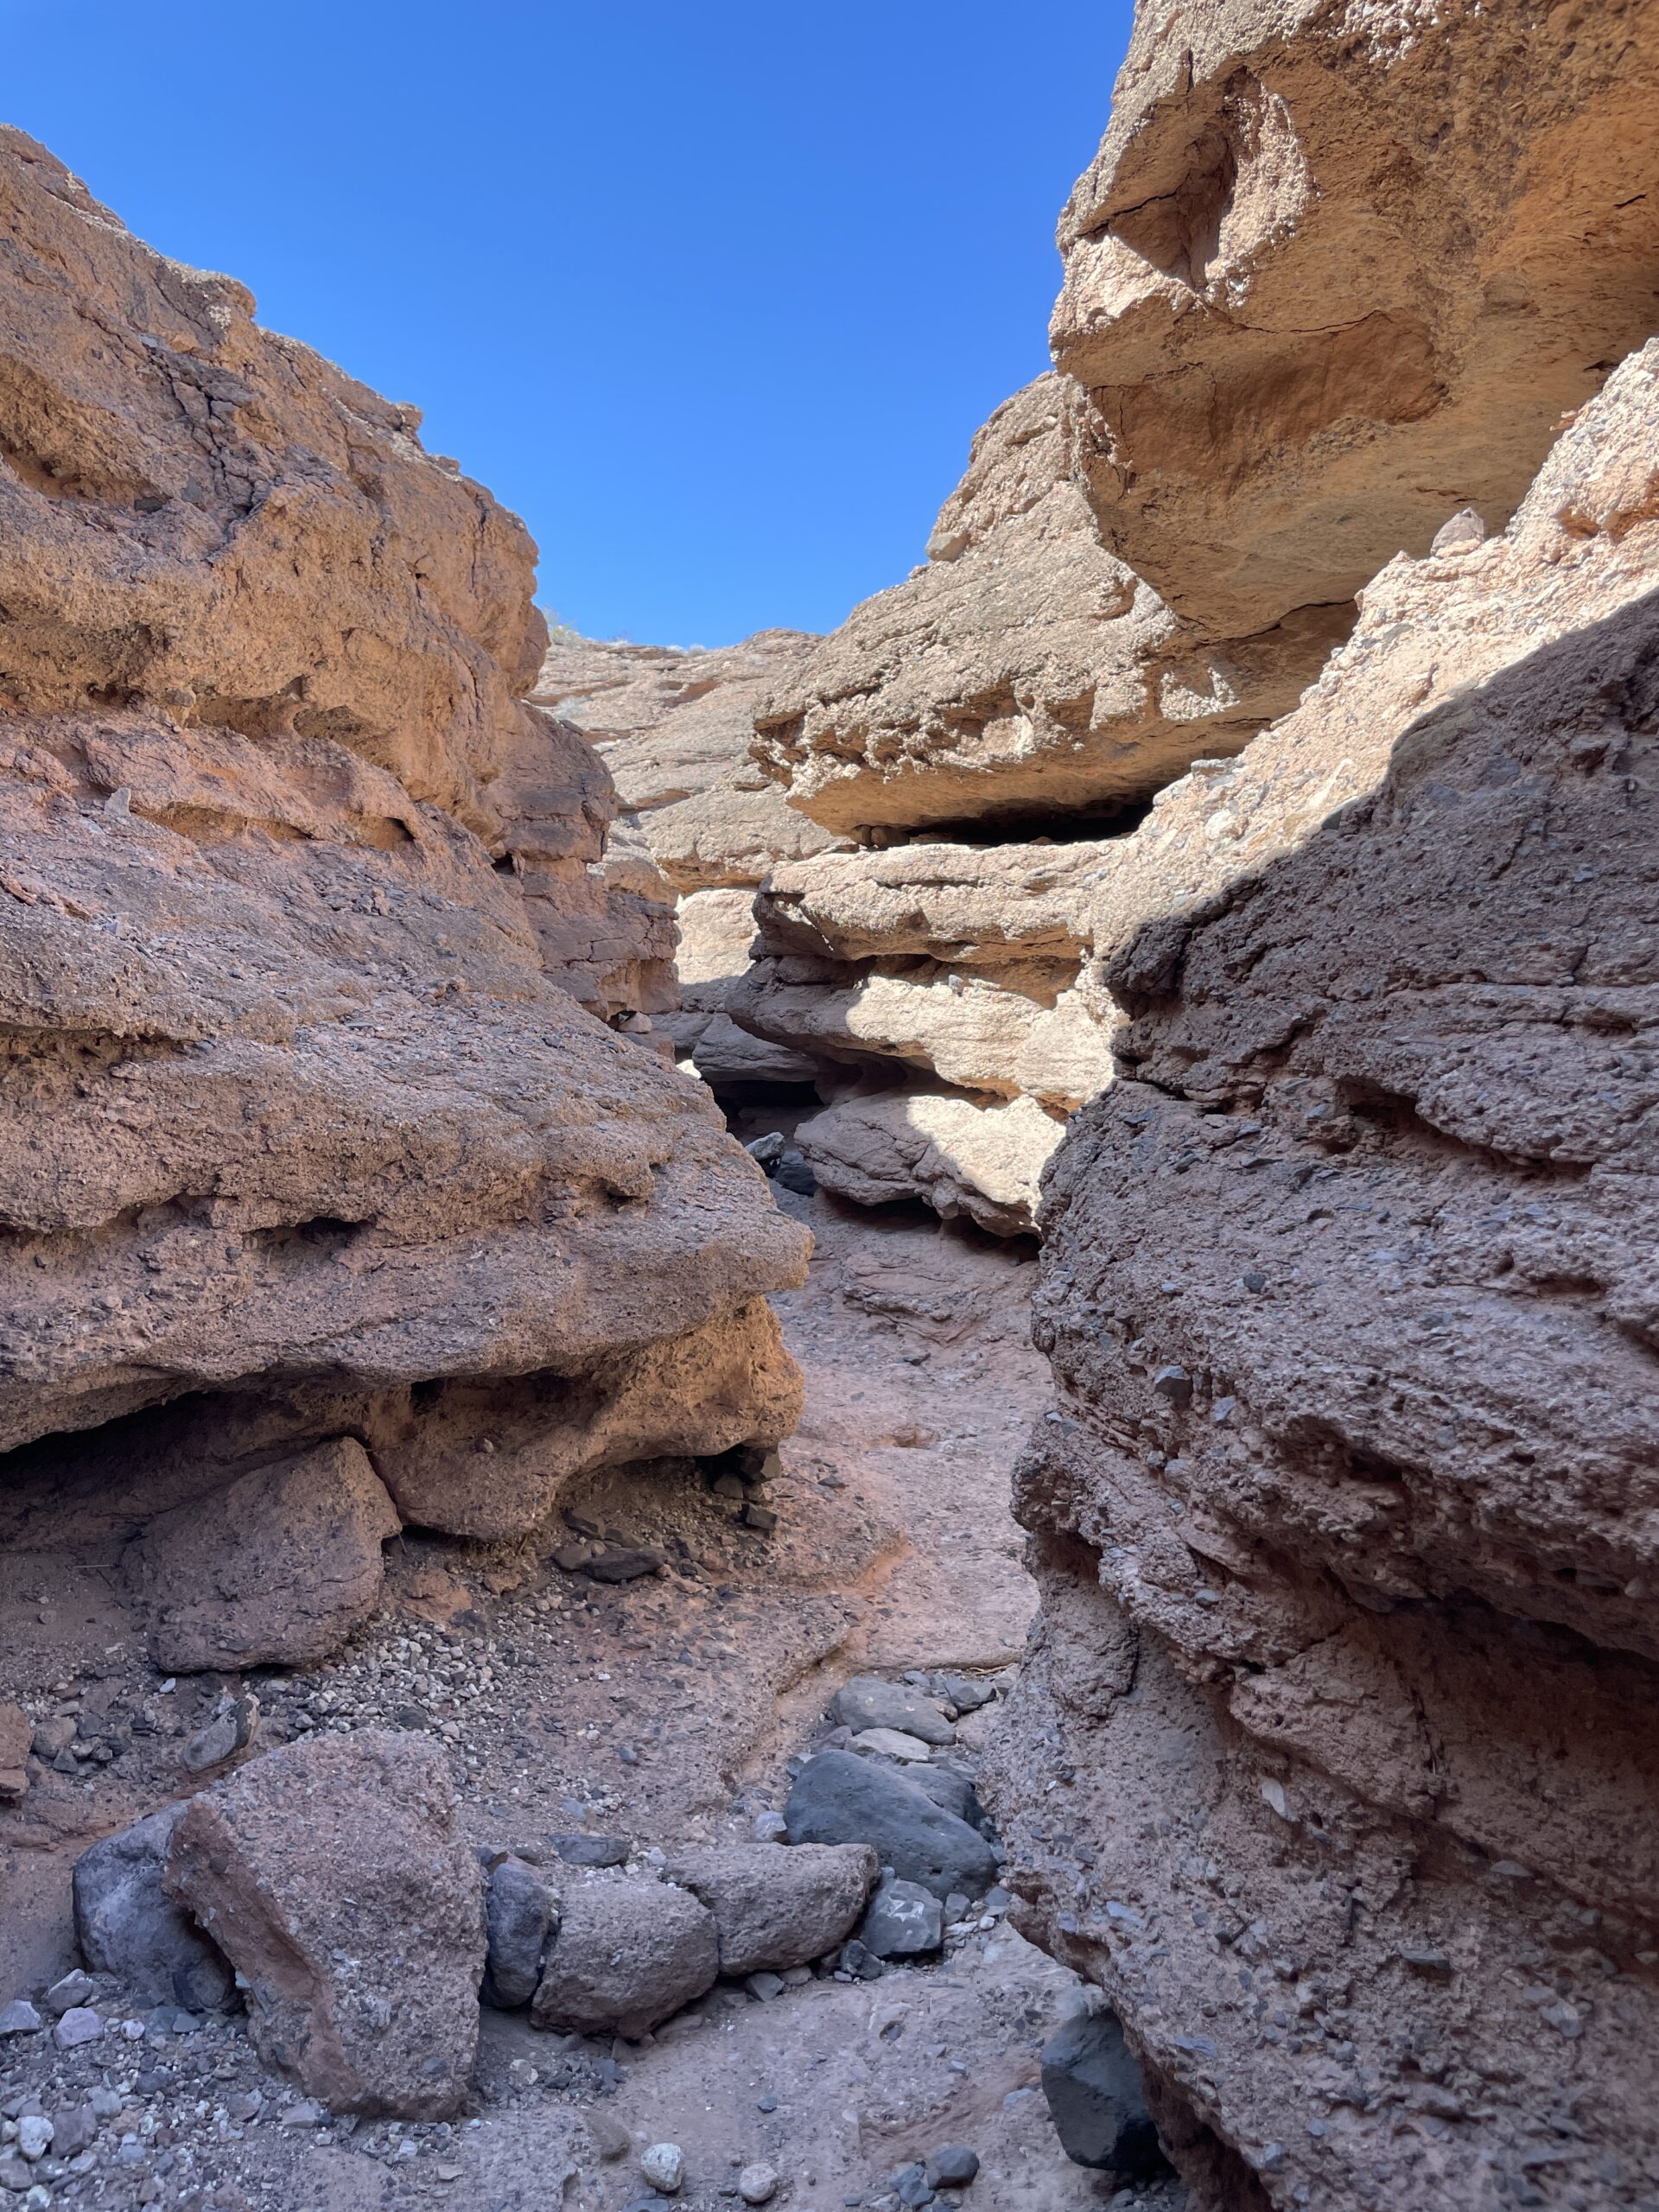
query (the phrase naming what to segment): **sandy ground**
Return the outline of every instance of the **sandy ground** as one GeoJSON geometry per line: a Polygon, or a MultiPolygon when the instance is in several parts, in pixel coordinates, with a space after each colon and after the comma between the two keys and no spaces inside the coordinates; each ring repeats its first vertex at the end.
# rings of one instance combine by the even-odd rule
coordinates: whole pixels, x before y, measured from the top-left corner
{"type": "MultiPolygon", "coordinates": [[[[307,1674],[158,1680],[108,1565],[35,1515],[30,1543],[0,1569],[0,1633],[13,1688],[35,1718],[67,1713],[97,1752],[74,1776],[48,1770],[0,1824],[0,1999],[38,1988],[73,1961],[68,1869],[86,1843],[185,1790],[180,1749],[223,1687],[257,1693],[265,1743],[321,1729],[424,1725],[442,1732],[473,1839],[544,1847],[547,1836],[583,1827],[649,1845],[748,1834],[756,1812],[784,1802],[787,1760],[807,1746],[837,1685],[855,1672],[944,1668],[996,1671],[1018,1660],[1033,1602],[1007,1505],[1009,1467],[1043,1394],[1046,1370],[1027,1341],[1032,1253],[942,1226],[918,1211],[883,1217],[779,1192],[818,1237],[810,1283],[776,1302],[807,1382],[806,1413],[771,1497],[780,1527],[764,1537],[741,1526],[693,1465],[672,1462],[596,1479],[566,1503],[610,1533],[668,1550],[670,1572],[614,1589],[563,1574],[550,1561],[564,1525],[505,1547],[400,1537],[379,1611],[332,1663],[307,1674]]],[[[687,2153],[686,2207],[731,2202],[736,2167],[760,2158],[777,2169],[780,2206],[879,2203],[893,2170],[943,2141],[969,2141],[983,2170],[964,2202],[981,2212],[1061,2212],[1110,2200],[1111,2190],[1063,2158],[1038,2088],[1036,2056],[1076,1984],[997,1920],[953,1946],[944,1961],[865,1984],[819,1980],[767,2004],[723,1988],[645,2044],[604,2046],[537,2035],[522,2017],[486,2014],[475,2113],[452,2128],[295,2126],[293,2092],[260,2070],[235,2020],[181,2034],[122,2019],[118,1992],[100,1990],[111,2028],[104,2043],[60,2056],[39,2036],[0,2045],[0,2115],[35,2094],[47,2110],[102,2085],[123,2103],[100,2132],[92,2169],[48,2183],[54,2204],[291,2208],[464,2204],[482,2212],[619,2212],[642,2194],[637,2150],[667,2139],[687,2153]]]]}

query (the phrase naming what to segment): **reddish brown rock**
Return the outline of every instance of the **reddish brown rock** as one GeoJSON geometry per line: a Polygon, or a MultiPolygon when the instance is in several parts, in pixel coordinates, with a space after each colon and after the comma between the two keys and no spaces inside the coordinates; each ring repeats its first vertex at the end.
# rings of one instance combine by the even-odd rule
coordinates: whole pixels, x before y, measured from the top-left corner
{"type": "Polygon", "coordinates": [[[480,1872],[475,1853],[456,1834],[454,1797],[441,1750],[420,1736],[367,1732],[273,1751],[193,1800],[173,1835],[164,1880],[169,1894],[190,1910],[245,1982],[250,2032],[260,2056],[334,2111],[436,2120],[458,2111],[468,2091],[478,2031],[478,1991],[486,1949],[480,1872]]]}
{"type": "Polygon", "coordinates": [[[153,1662],[166,1673],[315,1663],[330,1654],[373,1609],[383,1580],[382,1546],[402,1524],[360,1442],[343,1437],[289,1460],[257,1469],[208,1496],[156,1516],[124,1555],[126,1573],[148,1624],[153,1662]]]}
{"type": "Polygon", "coordinates": [[[28,1715],[15,1702],[0,1703],[0,1800],[16,1801],[25,1795],[29,1785],[27,1763],[32,1743],[33,1729],[28,1715]]]}
{"type": "MultiPolygon", "coordinates": [[[[800,1276],[804,1247],[699,1088],[578,1009],[576,997],[609,1015],[665,982],[671,920],[641,887],[595,874],[614,795],[590,749],[523,702],[544,645],[528,539],[486,493],[421,450],[414,410],[386,404],[301,346],[261,329],[243,288],[152,254],[37,146],[0,135],[0,207],[8,238],[0,398],[0,1008],[13,1046],[0,1116],[0,1306],[9,1356],[0,1386],[0,1449],[54,1438],[7,1471],[12,1491],[87,1463],[67,1434],[191,1396],[214,1479],[199,1484],[130,1427],[104,1473],[119,1491],[132,1465],[156,1469],[169,1506],[237,1472],[393,1415],[417,1385],[556,1376],[601,1404],[600,1368],[620,1377],[656,1347],[730,1325],[755,1298],[800,1276]]],[[[750,1333],[758,1430],[789,1397],[791,1364],[750,1333]]],[[[719,1449],[736,1417],[720,1402],[719,1449]]]]}

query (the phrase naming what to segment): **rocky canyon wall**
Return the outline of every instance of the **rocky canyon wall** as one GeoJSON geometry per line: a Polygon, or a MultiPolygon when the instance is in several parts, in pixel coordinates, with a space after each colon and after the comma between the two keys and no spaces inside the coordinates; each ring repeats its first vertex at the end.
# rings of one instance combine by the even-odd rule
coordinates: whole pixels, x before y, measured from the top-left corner
{"type": "Polygon", "coordinates": [[[722,1093],[754,1084],[810,1084],[816,1071],[811,1059],[734,1025],[727,1002],[747,969],[753,935],[753,895],[773,866],[842,849],[849,841],[785,805],[783,794],[750,759],[755,702],[797,667],[817,641],[804,633],[772,630],[725,649],[658,647],[556,635],[550,644],[533,696],[579,727],[609,767],[626,812],[620,829],[633,864],[652,871],[654,904],[676,918],[677,1006],[665,998],[648,1009],[677,1054],[722,1093]]]}
{"type": "Polygon", "coordinates": [[[1659,350],[1652,344],[1652,15],[1617,8],[1560,19],[1216,10],[1198,20],[1143,9],[1103,158],[1073,201],[1058,351],[1088,387],[1080,443],[1104,534],[1192,621],[1230,625],[1334,595],[1404,542],[1360,594],[1358,624],[1296,708],[1242,753],[1171,785],[1093,886],[1089,989],[1116,1018],[1116,1082],[1077,1116],[1047,1175],[1039,1329],[1058,1387],[1017,1477],[1044,1608],[993,1782],[1027,1928],[1104,1989],[1138,2052],[1177,2163],[1230,2206],[1645,2205],[1659,2180],[1649,2086],[1659,2064],[1651,1538],[1659,1433],[1654,1330],[1655,734],[1659,723],[1659,350]],[[1341,241],[1377,311],[1419,320],[1336,344],[1292,345],[1287,302],[1341,241]],[[1434,369],[1414,410],[1343,398],[1338,356],[1388,385],[1417,344],[1434,369]],[[1421,256],[1455,210],[1459,229],[1444,297],[1421,256]],[[1299,416],[1285,386],[1295,361],[1320,404],[1299,416]],[[1254,405],[1249,456],[1226,438],[1254,405]]]}
{"type": "MultiPolygon", "coordinates": [[[[12,1576],[65,1549],[130,1582],[141,1618],[154,1611],[140,1535],[156,1513],[192,1508],[205,1591],[240,1542],[263,1545],[257,1571],[294,1599],[236,1619],[219,1640],[248,1665],[317,1638],[302,1592],[340,1563],[306,1548],[333,1524],[358,1580],[330,1634],[373,1603],[381,1539],[403,1520],[476,1535],[529,1526],[578,1468],[779,1437],[793,1424],[799,1388],[764,1294],[801,1279],[805,1247],[698,1085],[595,1019],[630,1011],[672,948],[632,926],[601,873],[612,779],[578,731],[525,704],[544,646],[526,534],[481,488],[421,448],[415,410],[386,403],[302,346],[259,328],[244,289],[153,254],[33,141],[8,131],[0,148],[0,1018],[4,1028],[0,1510],[12,1576]]],[[[162,1584],[188,1612],[190,1547],[174,1529],[162,1584]]]]}

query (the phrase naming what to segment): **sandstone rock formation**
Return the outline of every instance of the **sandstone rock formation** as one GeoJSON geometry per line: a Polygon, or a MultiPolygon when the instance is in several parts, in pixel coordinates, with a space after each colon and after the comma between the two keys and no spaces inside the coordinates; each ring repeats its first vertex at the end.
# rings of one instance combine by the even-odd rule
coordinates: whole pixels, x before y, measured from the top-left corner
{"type": "Polygon", "coordinates": [[[1042,1629],[992,1760],[1027,1925],[1103,1987],[1149,2069],[1154,2108],[1179,2161],[1227,2202],[1422,2208],[1514,2201],[1634,2207],[1658,2185],[1656,1815],[1653,1468],[1659,1464],[1653,1033],[1658,1021],[1659,342],[1630,359],[1561,436],[1506,533],[1389,566],[1364,594],[1360,626],[1302,707],[1226,772],[1168,795],[1101,922],[1104,981],[1128,1014],[1118,1083],[1078,1117],[1050,1174],[1039,1329],[1059,1389],[1019,1477],[1045,1596],[1042,1629]]]}
{"type": "MultiPolygon", "coordinates": [[[[865,602],[758,705],[756,760],[787,788],[791,806],[848,834],[989,820],[1007,826],[1023,814],[1103,816],[1147,795],[1198,756],[1233,751],[1297,695],[1284,670],[1306,655],[1276,635],[1232,651],[1205,648],[1139,577],[1102,546],[1085,498],[1072,475],[1071,394],[1051,372],[1003,404],[976,438],[967,473],[941,512],[928,545],[929,561],[906,581],[865,602]]],[[[1317,642],[1334,634],[1326,620],[1300,618],[1317,642]]]]}
{"type": "Polygon", "coordinates": [[[13,1542],[56,1547],[68,1520],[111,1563],[147,1517],[311,1446],[356,1436],[391,1488],[390,1440],[409,1477],[400,1509],[449,1527],[501,1526],[551,1504],[557,1469],[504,1479],[492,1429],[499,1414],[519,1452],[554,1402],[576,1403],[600,1452],[717,1449],[788,1428],[797,1386],[763,1294],[801,1277],[804,1243],[697,1086],[578,1007],[612,1011],[664,955],[618,931],[592,874],[615,797],[580,735],[524,703],[543,649],[528,539],[484,491],[420,449],[416,418],[255,321],[245,290],[151,253],[32,141],[5,132],[0,149],[0,1003],[11,1071],[0,1106],[2,1519],[13,1542]],[[715,1373],[696,1413],[648,1392],[691,1349],[715,1373]]]}
{"type": "Polygon", "coordinates": [[[1562,411],[1580,404],[1659,319],[1659,63],[1643,0],[1543,18],[1517,2],[1437,13],[1408,5],[1362,12],[1299,0],[1231,0],[1198,11],[1141,5],[1103,143],[1061,218],[1065,280],[1052,325],[1054,359],[1076,391],[1076,451],[1107,545],[1205,636],[1238,638],[1343,603],[1402,548],[1420,555],[1452,510],[1467,502],[1499,528],[1524,493],[1562,411]]]}
{"type": "Polygon", "coordinates": [[[171,1837],[164,1879],[169,1894],[188,1910],[232,1963],[245,1986],[250,2031],[261,2055],[334,2111],[438,2119],[457,2111],[468,2091],[479,2028],[478,1993],[486,1948],[480,1872],[474,1851],[457,1836],[455,1796],[441,1749],[424,1737],[370,1731],[270,1752],[191,1801],[171,1837]]]}
{"type": "Polygon", "coordinates": [[[847,841],[785,804],[784,794],[750,759],[754,702],[772,685],[788,679],[817,640],[804,633],[772,630],[723,649],[648,647],[557,636],[550,644],[534,696],[587,734],[613,774],[633,835],[647,851],[669,901],[677,897],[679,1009],[664,997],[644,1010],[669,1017],[658,1024],[706,1079],[722,1090],[743,1084],[810,1082],[813,1061],[735,1027],[725,1012],[725,999],[748,964],[751,894],[775,864],[840,848],[847,841]]]}

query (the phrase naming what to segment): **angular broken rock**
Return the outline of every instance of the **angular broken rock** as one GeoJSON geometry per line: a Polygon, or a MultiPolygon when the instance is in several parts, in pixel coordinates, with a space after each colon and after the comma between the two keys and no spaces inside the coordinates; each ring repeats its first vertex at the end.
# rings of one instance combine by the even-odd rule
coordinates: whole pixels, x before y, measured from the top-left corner
{"type": "Polygon", "coordinates": [[[886,1876],[877,1888],[858,1930],[858,1940],[876,1956],[885,1960],[921,1955],[939,1949],[943,1944],[944,1915],[940,1900],[920,1884],[886,1876]]]}
{"type": "Polygon", "coordinates": [[[855,1677],[837,1691],[830,1707],[833,1719],[857,1732],[880,1729],[902,1732],[927,1745],[945,1745],[955,1741],[955,1729],[931,1700],[906,1684],[891,1682],[876,1676],[855,1677]]]}
{"type": "Polygon", "coordinates": [[[224,2005],[232,1992],[232,1973],[223,1956],[163,1888],[163,1870],[174,1835],[188,1806],[180,1801],[92,1845],[75,1864],[73,1878],[74,1921],[79,1948],[89,1967],[117,1977],[127,1993],[143,2004],[177,2003],[195,2012],[224,2005]]]}
{"type": "Polygon", "coordinates": [[[482,2000],[505,2010],[528,2005],[535,1993],[547,1945],[558,1924],[557,1898],[537,1868],[511,1857],[492,1869],[486,1891],[487,1949],[482,2000]]]}
{"type": "Polygon", "coordinates": [[[273,1664],[303,1666],[326,1659],[372,1611],[383,1579],[382,1546],[402,1523],[361,1443],[344,1436],[236,1479],[220,1491],[156,1517],[130,1547],[124,1560],[130,1583],[149,1617],[151,1654],[156,1666],[174,1674],[273,1664]]]}
{"type": "Polygon", "coordinates": [[[867,1844],[805,1845],[789,1850],[774,1842],[687,1847],[670,1853],[665,1870],[669,1880],[692,1892],[715,1916],[721,1974],[737,1979],[761,1970],[783,1971],[823,1955],[841,1943],[859,1916],[879,1870],[875,1853],[867,1844]]]}
{"type": "Polygon", "coordinates": [[[0,1801],[19,1799],[28,1789],[27,1760],[31,1748],[32,1727],[29,1718],[16,1703],[0,1704],[0,1801]]]}
{"type": "Polygon", "coordinates": [[[1062,2027],[1044,2048],[1041,2056],[1041,2083],[1063,2149],[1073,2164],[1113,2171],[1126,2180],[1146,2178],[1165,2164],[1155,2126],[1145,2103],[1140,2068],[1127,2046],[1121,2024],[1112,2012],[1081,2013],[1062,2027]]]}
{"type": "Polygon", "coordinates": [[[720,1966],[715,1916],[684,1889],[647,1879],[570,1885],[563,1897],[561,1922],[534,1998],[531,2018],[537,2026],[559,2032],[582,2034],[616,2033],[636,2040],[712,1986],[720,1966]]]}
{"type": "Polygon", "coordinates": [[[473,1852],[457,1837],[454,1794],[439,1748],[418,1734],[367,1732],[275,1750],[192,1801],[174,1835],[164,1879],[168,1891],[200,1920],[245,1982],[251,2034],[258,2053],[334,2111],[432,2119],[454,2113],[467,2094],[479,2031],[478,1990],[486,1948],[480,1871],[473,1852]]]}
{"type": "Polygon", "coordinates": [[[183,1765],[191,1774],[201,1774],[226,1763],[238,1751],[247,1748],[257,1736],[261,1710],[257,1697],[250,1693],[238,1697],[226,1691],[220,1694],[207,1722],[188,1739],[181,1756],[183,1765]]]}
{"type": "Polygon", "coordinates": [[[977,1897],[996,1879],[997,1862],[987,1840],[963,1820],[937,1804],[906,1777],[850,1751],[829,1751],[804,1765],[784,1810],[791,1844],[865,1842],[874,1847],[880,1862],[904,1880],[918,1882],[942,1900],[954,1891],[977,1897]]]}

